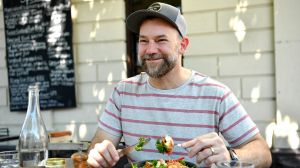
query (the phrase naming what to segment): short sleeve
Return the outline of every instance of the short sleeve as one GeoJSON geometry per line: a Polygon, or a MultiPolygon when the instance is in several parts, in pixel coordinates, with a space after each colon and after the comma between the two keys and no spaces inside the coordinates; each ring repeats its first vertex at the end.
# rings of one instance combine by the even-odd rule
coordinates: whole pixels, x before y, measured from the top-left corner
{"type": "Polygon", "coordinates": [[[259,132],[259,131],[256,125],[246,111],[242,105],[238,100],[234,94],[229,90],[228,89],[222,98],[222,99],[220,103],[220,107],[219,112],[220,115],[219,120],[219,130],[223,136],[231,146],[235,147],[240,145],[249,140],[255,135],[259,132]]]}

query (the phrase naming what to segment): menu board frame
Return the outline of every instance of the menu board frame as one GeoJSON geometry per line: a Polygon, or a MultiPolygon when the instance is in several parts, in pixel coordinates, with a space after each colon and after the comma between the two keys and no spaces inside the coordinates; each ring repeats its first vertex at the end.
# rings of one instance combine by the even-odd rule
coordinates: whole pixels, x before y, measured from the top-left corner
{"type": "Polygon", "coordinates": [[[27,109],[28,97],[27,89],[29,85],[39,84],[40,88],[40,106],[42,110],[76,107],[75,77],[73,53],[72,38],[72,29],[71,6],[70,0],[3,0],[3,7],[6,44],[6,54],[9,89],[10,111],[24,111],[27,109]]]}

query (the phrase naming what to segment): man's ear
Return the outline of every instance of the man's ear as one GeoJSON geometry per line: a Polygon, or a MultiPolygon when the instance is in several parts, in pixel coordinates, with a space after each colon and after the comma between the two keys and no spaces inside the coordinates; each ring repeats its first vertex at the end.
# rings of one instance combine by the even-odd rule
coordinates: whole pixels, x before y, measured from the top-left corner
{"type": "Polygon", "coordinates": [[[181,48],[180,47],[182,54],[185,53],[186,50],[188,45],[189,45],[189,41],[188,37],[182,37],[181,44],[180,42],[181,48]]]}

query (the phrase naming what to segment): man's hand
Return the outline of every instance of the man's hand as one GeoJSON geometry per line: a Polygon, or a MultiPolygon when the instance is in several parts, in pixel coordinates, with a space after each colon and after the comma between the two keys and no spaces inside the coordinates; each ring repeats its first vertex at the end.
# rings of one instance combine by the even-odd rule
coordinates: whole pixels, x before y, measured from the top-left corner
{"type": "Polygon", "coordinates": [[[94,148],[90,150],[87,161],[90,166],[92,167],[99,168],[103,168],[112,167],[118,162],[120,158],[116,149],[114,145],[111,141],[105,140],[101,143],[99,143],[95,144],[94,148]]]}
{"type": "Polygon", "coordinates": [[[224,142],[218,134],[214,132],[199,136],[187,142],[183,143],[182,142],[182,147],[186,148],[190,148],[189,154],[188,152],[189,157],[196,157],[196,161],[199,163],[203,161],[207,166],[211,166],[214,163],[221,161],[230,160],[230,155],[228,151],[224,142]]]}

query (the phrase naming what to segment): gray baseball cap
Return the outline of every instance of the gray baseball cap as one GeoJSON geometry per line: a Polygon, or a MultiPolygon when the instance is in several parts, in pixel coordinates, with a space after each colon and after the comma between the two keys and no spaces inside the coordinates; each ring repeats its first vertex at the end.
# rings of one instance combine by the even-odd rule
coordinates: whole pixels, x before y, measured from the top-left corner
{"type": "Polygon", "coordinates": [[[168,4],[163,3],[159,2],[156,2],[151,5],[146,9],[139,10],[134,12],[127,17],[126,24],[127,28],[133,32],[138,33],[139,33],[142,22],[147,18],[151,17],[155,17],[160,18],[168,22],[176,28],[182,37],[186,35],[186,30],[187,28],[186,23],[184,18],[181,14],[180,10],[177,8],[168,4]]]}

